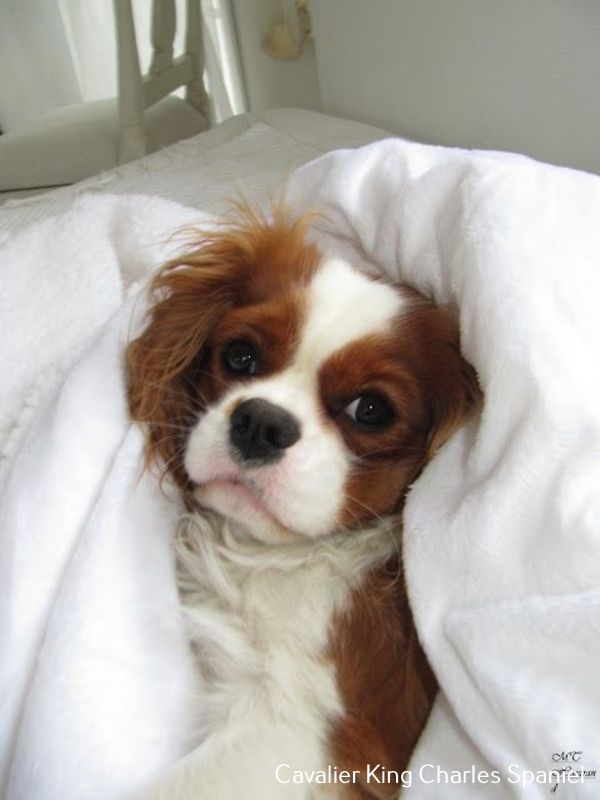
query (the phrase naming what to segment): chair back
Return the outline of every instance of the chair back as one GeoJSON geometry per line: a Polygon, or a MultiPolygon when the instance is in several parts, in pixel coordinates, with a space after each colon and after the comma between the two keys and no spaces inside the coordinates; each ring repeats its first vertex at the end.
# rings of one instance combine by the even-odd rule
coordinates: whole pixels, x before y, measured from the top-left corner
{"type": "Polygon", "coordinates": [[[141,74],[131,0],[113,0],[116,31],[118,71],[118,109],[120,133],[118,155],[118,163],[124,163],[143,156],[148,152],[149,144],[144,111],[181,86],[185,86],[185,99],[208,119],[210,115],[209,99],[203,84],[204,56],[200,0],[186,0],[185,25],[185,47],[183,55],[173,58],[173,45],[177,23],[175,0],[153,0],[151,33],[152,57],[148,74],[141,74]]]}

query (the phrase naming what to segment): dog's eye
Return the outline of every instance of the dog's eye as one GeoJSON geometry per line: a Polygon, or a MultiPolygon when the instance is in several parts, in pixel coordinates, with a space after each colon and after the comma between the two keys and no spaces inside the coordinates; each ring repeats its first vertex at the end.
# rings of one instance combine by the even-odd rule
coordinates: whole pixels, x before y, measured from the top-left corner
{"type": "Polygon", "coordinates": [[[365,394],[356,398],[349,404],[345,407],[344,412],[351,420],[361,427],[375,428],[387,426],[393,419],[394,413],[389,403],[382,396],[375,394],[365,394]]]}
{"type": "Polygon", "coordinates": [[[224,367],[230,372],[239,375],[245,375],[250,376],[256,374],[259,364],[258,355],[253,345],[245,341],[237,340],[228,344],[223,350],[222,359],[224,367]]]}

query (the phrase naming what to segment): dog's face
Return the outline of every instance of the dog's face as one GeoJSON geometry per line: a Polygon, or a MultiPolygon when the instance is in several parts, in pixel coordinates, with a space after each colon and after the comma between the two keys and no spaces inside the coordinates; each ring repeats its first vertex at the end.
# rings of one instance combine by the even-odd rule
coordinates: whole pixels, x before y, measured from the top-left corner
{"type": "Polygon", "coordinates": [[[254,216],[239,225],[207,237],[201,248],[187,259],[167,267],[156,281],[157,297],[147,329],[129,348],[130,402],[134,418],[148,423],[150,456],[159,455],[190,501],[240,522],[256,538],[273,542],[298,537],[318,537],[344,527],[355,527],[399,509],[408,486],[434,450],[464,421],[477,396],[473,372],[459,354],[457,328],[450,315],[407,287],[396,287],[368,278],[338,258],[322,257],[304,238],[305,221],[293,222],[277,216],[271,225],[254,216]]]}

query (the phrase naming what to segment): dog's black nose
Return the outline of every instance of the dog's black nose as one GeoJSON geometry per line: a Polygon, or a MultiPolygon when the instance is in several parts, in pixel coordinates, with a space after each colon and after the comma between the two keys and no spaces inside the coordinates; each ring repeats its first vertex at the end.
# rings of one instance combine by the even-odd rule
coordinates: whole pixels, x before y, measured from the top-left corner
{"type": "Polygon", "coordinates": [[[245,462],[264,464],[276,461],[283,455],[284,451],[300,439],[300,427],[298,421],[286,410],[261,398],[254,398],[245,401],[236,407],[230,418],[230,441],[238,458],[245,462]]]}

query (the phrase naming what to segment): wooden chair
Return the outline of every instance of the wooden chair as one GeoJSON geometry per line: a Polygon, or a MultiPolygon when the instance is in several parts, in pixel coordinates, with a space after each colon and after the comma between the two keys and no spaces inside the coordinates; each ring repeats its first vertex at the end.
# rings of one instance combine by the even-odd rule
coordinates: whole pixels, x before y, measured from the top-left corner
{"type": "Polygon", "coordinates": [[[203,82],[204,60],[200,0],[186,0],[186,18],[185,53],[177,58],[173,58],[173,45],[176,27],[175,0],[153,0],[151,39],[152,38],[153,53],[148,75],[142,76],[140,68],[131,0],[114,0],[118,62],[118,109],[120,134],[119,138],[118,161],[122,163],[141,157],[149,152],[151,144],[144,112],[180,87],[185,86],[185,100],[208,121],[210,114],[209,103],[203,82]]]}

